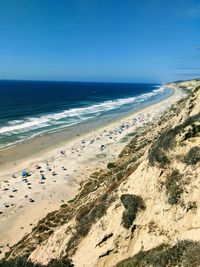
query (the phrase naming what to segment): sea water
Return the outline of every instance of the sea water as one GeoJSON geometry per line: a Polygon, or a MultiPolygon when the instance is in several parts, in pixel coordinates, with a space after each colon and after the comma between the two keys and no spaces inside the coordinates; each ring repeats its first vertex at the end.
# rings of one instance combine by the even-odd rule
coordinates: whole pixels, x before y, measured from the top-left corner
{"type": "Polygon", "coordinates": [[[2,148],[34,137],[38,135],[48,134],[50,132],[59,131],[68,127],[76,127],[76,125],[90,120],[99,119],[110,116],[121,116],[127,113],[156,102],[158,102],[172,94],[172,90],[164,87],[158,83],[105,83],[83,82],[59,82],[37,81],[0,81],[0,148],[2,148]]]}

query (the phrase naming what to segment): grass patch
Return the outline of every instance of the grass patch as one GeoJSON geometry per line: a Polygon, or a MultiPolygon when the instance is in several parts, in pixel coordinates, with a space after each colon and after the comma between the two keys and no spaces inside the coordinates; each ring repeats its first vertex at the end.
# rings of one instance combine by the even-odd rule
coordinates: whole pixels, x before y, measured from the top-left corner
{"type": "Polygon", "coordinates": [[[173,205],[178,203],[179,199],[180,199],[181,195],[183,192],[183,187],[182,176],[179,172],[178,170],[173,170],[171,174],[167,177],[165,182],[166,192],[168,196],[168,202],[173,205]]]}
{"type": "Polygon", "coordinates": [[[196,146],[192,148],[191,148],[187,154],[184,158],[184,162],[188,165],[194,165],[198,163],[199,161],[200,163],[200,147],[196,146]]]}
{"type": "Polygon", "coordinates": [[[143,210],[145,209],[145,205],[143,199],[140,197],[135,195],[127,194],[123,194],[120,199],[125,209],[122,216],[122,225],[127,229],[129,229],[132,225],[136,217],[137,213],[139,210],[143,210]]]}
{"type": "Polygon", "coordinates": [[[103,195],[96,200],[91,203],[91,204],[81,208],[76,218],[77,223],[75,229],[76,230],[73,235],[71,239],[69,241],[67,245],[66,252],[68,255],[70,252],[71,256],[76,250],[76,248],[80,239],[88,234],[93,224],[97,222],[103,215],[105,215],[107,210],[111,203],[115,200],[114,196],[110,196],[110,194],[104,193],[103,195]]]}
{"type": "Polygon", "coordinates": [[[107,208],[106,204],[102,203],[99,203],[91,209],[88,213],[84,215],[77,225],[76,229],[78,234],[80,234],[82,236],[86,236],[88,233],[93,223],[94,223],[103,216],[106,212],[107,208]]]}
{"type": "Polygon", "coordinates": [[[175,245],[171,247],[166,245],[161,245],[150,250],[146,251],[142,251],[137,254],[132,258],[129,258],[117,264],[116,267],[153,267],[179,267],[177,266],[184,267],[200,267],[200,242],[194,242],[185,240],[179,242],[175,245]]]}

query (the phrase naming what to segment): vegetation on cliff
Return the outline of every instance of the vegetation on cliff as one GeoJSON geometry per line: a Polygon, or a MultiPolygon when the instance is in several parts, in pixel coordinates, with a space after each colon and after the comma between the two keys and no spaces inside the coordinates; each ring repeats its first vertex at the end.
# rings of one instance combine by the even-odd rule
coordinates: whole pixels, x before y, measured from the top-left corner
{"type": "Polygon", "coordinates": [[[141,251],[133,257],[128,259],[124,260],[116,265],[116,267],[175,267],[179,266],[184,267],[200,267],[200,242],[194,242],[185,240],[179,242],[171,247],[168,245],[163,244],[156,247],[150,250],[146,251],[141,251]]]}
{"type": "Polygon", "coordinates": [[[134,221],[139,210],[144,210],[145,208],[145,204],[142,198],[138,196],[135,195],[125,194],[121,196],[121,201],[123,204],[125,209],[122,216],[122,223],[125,228],[129,229],[132,225],[134,221]]]}
{"type": "Polygon", "coordinates": [[[16,257],[18,258],[11,259],[8,261],[4,260],[0,261],[0,267],[73,267],[74,265],[71,260],[70,260],[66,258],[60,259],[61,260],[57,259],[51,260],[49,264],[48,265],[44,265],[37,263],[33,263],[30,261],[25,257],[16,257]]]}

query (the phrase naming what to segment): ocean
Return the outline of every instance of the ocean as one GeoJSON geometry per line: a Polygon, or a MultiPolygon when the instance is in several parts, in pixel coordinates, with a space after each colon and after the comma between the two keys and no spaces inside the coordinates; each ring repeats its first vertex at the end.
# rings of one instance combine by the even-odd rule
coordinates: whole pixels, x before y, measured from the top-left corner
{"type": "Polygon", "coordinates": [[[40,135],[47,134],[51,132],[60,131],[68,127],[74,127],[78,124],[107,117],[112,118],[112,116],[116,118],[127,114],[128,113],[159,101],[167,97],[172,94],[172,90],[164,87],[160,84],[152,83],[105,83],[83,82],[63,82],[31,81],[0,81],[0,149],[34,137],[40,135]]]}

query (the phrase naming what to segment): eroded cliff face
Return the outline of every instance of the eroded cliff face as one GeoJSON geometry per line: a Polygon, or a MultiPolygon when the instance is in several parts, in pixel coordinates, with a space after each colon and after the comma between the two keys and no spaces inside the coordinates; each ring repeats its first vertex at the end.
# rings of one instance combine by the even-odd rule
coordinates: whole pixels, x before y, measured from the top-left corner
{"type": "MultiPolygon", "coordinates": [[[[79,194],[66,205],[62,206],[60,210],[53,212],[40,221],[30,234],[13,247],[7,259],[24,255],[28,255],[31,261],[43,264],[48,264],[52,258],[61,259],[65,256],[70,257],[76,267],[90,266],[114,266],[121,261],[144,251],[152,250],[160,245],[171,247],[182,241],[190,240],[196,247],[200,241],[200,81],[188,81],[190,82],[169,84],[173,87],[184,87],[192,91],[188,97],[180,101],[163,115],[159,122],[154,123],[139,131],[128,145],[124,149],[115,163],[109,165],[109,169],[94,173],[83,186],[79,194]]],[[[130,258],[132,266],[148,266],[147,262],[140,265],[135,265],[130,258]]],[[[127,266],[126,261],[118,266],[127,266]]],[[[181,263],[181,266],[188,266],[181,263]]]]}

